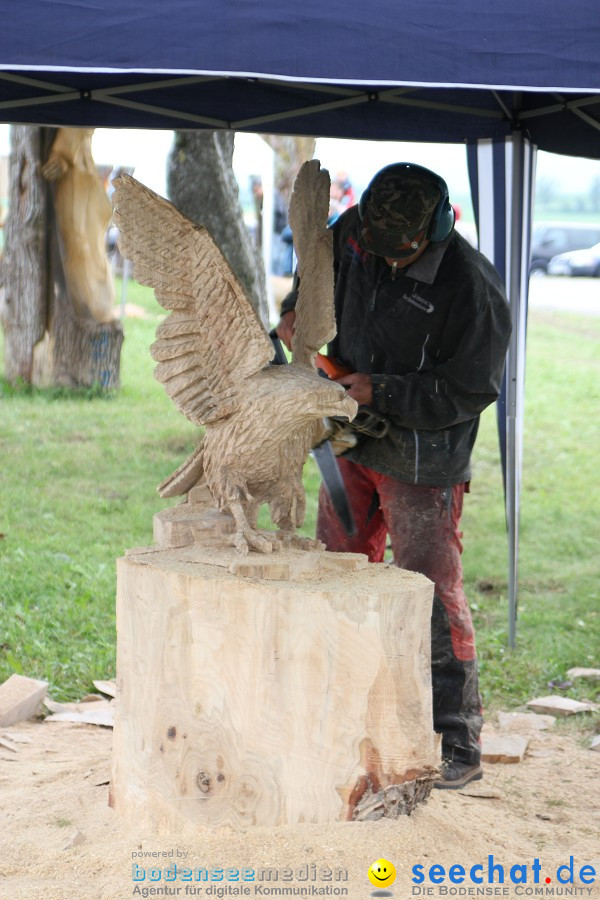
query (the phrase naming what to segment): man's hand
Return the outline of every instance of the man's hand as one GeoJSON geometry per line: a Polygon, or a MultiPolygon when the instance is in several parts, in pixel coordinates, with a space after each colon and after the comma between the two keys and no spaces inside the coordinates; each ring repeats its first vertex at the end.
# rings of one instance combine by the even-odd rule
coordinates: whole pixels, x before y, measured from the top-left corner
{"type": "Polygon", "coordinates": [[[337,383],[342,385],[347,388],[347,393],[361,405],[371,406],[373,399],[373,391],[370,375],[355,372],[335,379],[337,383]]]}
{"type": "Polygon", "coordinates": [[[294,332],[294,326],[296,314],[294,310],[290,310],[282,316],[275,330],[280,340],[284,343],[288,350],[291,350],[292,337],[294,332]]]}

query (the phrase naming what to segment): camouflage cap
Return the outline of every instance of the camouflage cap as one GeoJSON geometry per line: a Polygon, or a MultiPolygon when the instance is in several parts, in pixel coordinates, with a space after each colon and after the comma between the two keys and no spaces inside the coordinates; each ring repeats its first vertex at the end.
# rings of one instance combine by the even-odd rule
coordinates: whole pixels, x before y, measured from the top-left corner
{"type": "Polygon", "coordinates": [[[393,258],[409,257],[416,251],[409,245],[417,239],[419,244],[425,236],[433,213],[442,198],[440,189],[430,181],[422,177],[407,165],[406,171],[402,171],[402,166],[394,165],[384,169],[376,175],[369,186],[366,203],[362,215],[359,243],[366,250],[377,255],[393,258]]]}

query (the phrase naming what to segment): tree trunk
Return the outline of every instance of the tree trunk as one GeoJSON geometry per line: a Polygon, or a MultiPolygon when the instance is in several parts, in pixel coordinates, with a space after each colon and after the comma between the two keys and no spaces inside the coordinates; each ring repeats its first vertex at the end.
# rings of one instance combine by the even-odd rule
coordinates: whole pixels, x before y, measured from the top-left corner
{"type": "Polygon", "coordinates": [[[234,134],[230,132],[195,131],[191,132],[176,132],[174,145],[168,160],[168,191],[170,199],[181,212],[193,221],[206,227],[225,256],[253,306],[264,323],[268,321],[264,268],[260,257],[244,225],[243,216],[238,197],[238,189],[232,169],[234,134]]]}
{"type": "Polygon", "coordinates": [[[47,321],[49,300],[48,293],[49,252],[47,227],[49,190],[39,171],[48,135],[48,129],[14,125],[11,131],[12,142],[9,169],[9,212],[5,227],[5,250],[1,273],[3,290],[0,294],[0,320],[4,333],[5,376],[10,381],[21,379],[31,383],[33,363],[33,347],[43,337],[47,321]]]}
{"type": "MultiPolygon", "coordinates": [[[[61,250],[64,244],[57,227],[52,188],[42,176],[41,169],[48,157],[57,133],[56,129],[14,125],[11,130],[12,147],[9,174],[9,211],[6,226],[6,245],[2,270],[2,292],[0,296],[0,319],[4,333],[5,376],[10,382],[19,379],[37,386],[100,387],[110,389],[119,386],[120,353],[123,335],[119,321],[98,322],[89,315],[77,316],[69,293],[61,250]]],[[[73,195],[74,206],[78,199],[84,204],[88,201],[73,195]]],[[[82,258],[85,267],[86,254],[82,258]]]]}
{"type": "MultiPolygon", "coordinates": [[[[407,814],[428,797],[440,751],[432,726],[430,622],[433,585],[424,576],[381,564],[369,565],[364,555],[288,550],[242,556],[228,545],[226,531],[235,527],[232,517],[190,502],[182,506],[187,517],[189,546],[135,549],[117,565],[117,693],[110,800],[117,814],[141,827],[174,833],[196,833],[201,826],[237,828],[370,820],[407,814]]],[[[187,537],[176,507],[160,514],[159,535],[179,543],[187,537]],[[176,530],[164,529],[169,517],[176,530]]]]}
{"type": "Polygon", "coordinates": [[[262,138],[275,152],[275,186],[283,199],[287,209],[296,176],[303,163],[313,158],[316,145],[316,138],[310,137],[264,134],[262,138]]]}

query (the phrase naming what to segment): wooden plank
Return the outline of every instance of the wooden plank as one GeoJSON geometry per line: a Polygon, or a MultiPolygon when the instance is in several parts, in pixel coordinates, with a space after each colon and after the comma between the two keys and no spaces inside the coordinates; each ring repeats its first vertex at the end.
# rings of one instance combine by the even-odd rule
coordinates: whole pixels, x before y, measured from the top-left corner
{"type": "Polygon", "coordinates": [[[525,736],[516,734],[510,735],[482,735],[482,741],[481,758],[483,762],[494,763],[519,763],[522,761],[529,742],[529,738],[525,736]]]}
{"type": "Polygon", "coordinates": [[[600,669],[596,668],[575,667],[567,670],[567,676],[570,680],[585,679],[593,681],[600,681],[600,669]]]}
{"type": "Polygon", "coordinates": [[[566,697],[558,695],[549,695],[543,697],[535,698],[527,702],[527,706],[535,711],[564,717],[580,713],[593,711],[595,707],[593,703],[579,701],[566,697]]]}
{"type": "Polygon", "coordinates": [[[14,673],[0,687],[0,727],[6,727],[28,719],[34,716],[40,711],[48,686],[47,682],[33,679],[14,673]]]}
{"type": "Polygon", "coordinates": [[[508,712],[498,712],[498,722],[499,730],[504,734],[512,733],[523,734],[530,734],[549,729],[554,727],[556,720],[555,716],[534,713],[508,712]]]}

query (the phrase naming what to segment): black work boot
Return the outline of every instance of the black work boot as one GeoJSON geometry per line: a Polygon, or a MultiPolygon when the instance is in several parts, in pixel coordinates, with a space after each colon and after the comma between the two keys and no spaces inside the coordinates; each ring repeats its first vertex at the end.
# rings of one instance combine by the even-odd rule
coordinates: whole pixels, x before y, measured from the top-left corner
{"type": "Polygon", "coordinates": [[[472,781],[479,780],[483,777],[483,771],[479,762],[475,764],[449,760],[443,760],[440,770],[440,776],[433,782],[433,787],[439,789],[458,789],[463,787],[472,781]]]}

